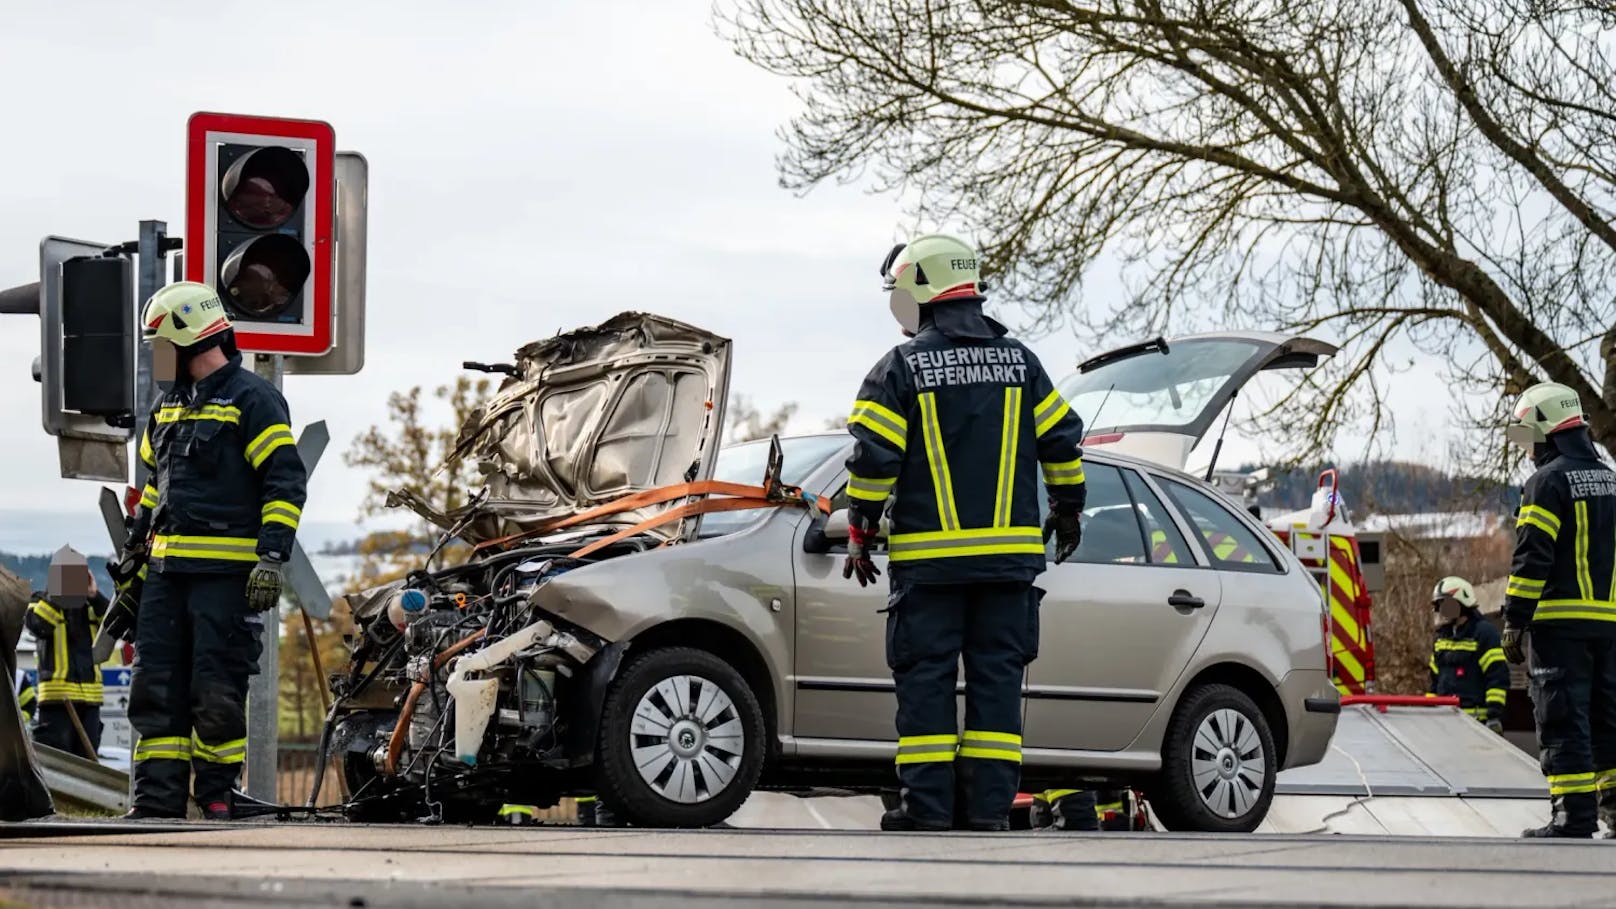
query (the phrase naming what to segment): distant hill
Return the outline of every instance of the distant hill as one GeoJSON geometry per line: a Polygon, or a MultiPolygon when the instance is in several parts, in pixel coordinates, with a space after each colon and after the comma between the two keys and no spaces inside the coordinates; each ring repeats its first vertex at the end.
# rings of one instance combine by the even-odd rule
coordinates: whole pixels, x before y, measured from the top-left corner
{"type": "MultiPolygon", "coordinates": [[[[1350,508],[1357,514],[1407,514],[1458,511],[1513,513],[1518,504],[1519,489],[1490,479],[1455,475],[1421,464],[1387,460],[1340,466],[1340,490],[1350,508]]],[[[1307,507],[1320,473],[1330,465],[1317,465],[1275,473],[1273,490],[1260,496],[1264,508],[1297,509],[1307,507]]],[[[1239,468],[1244,471],[1257,469],[1250,464],[1239,468]]]]}

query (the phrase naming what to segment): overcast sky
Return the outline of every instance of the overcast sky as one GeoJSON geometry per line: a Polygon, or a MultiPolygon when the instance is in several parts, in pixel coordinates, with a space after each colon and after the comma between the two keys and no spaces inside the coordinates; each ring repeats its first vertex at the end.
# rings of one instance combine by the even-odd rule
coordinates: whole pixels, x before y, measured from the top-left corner
{"type": "MultiPolygon", "coordinates": [[[[712,33],[707,0],[491,2],[163,2],[148,4],[64,0],[12,5],[0,14],[0,94],[7,138],[0,149],[0,288],[37,280],[38,240],[47,233],[113,243],[134,238],[140,218],[161,218],[182,234],[185,119],[200,110],[312,118],[332,122],[340,148],[364,152],[371,165],[367,365],[357,377],[290,377],[286,388],[295,423],[327,419],[335,441],[311,486],[307,521],[351,522],[362,492],[362,481],[336,457],[355,433],[379,419],[389,391],[452,380],[462,360],[504,360],[519,343],[635,309],[653,310],[735,339],[734,388],[767,407],[795,399],[804,429],[845,411],[863,373],[897,339],[875,268],[905,224],[896,200],[828,186],[800,199],[778,188],[772,159],[779,148],[774,132],[796,108],[787,84],[742,62],[712,33]]],[[[0,512],[91,508],[94,485],[57,479],[55,442],[40,430],[38,392],[28,368],[39,347],[37,318],[0,315],[0,445],[4,446],[0,512]]],[[[1052,373],[1063,374],[1086,352],[1068,336],[1032,342],[1052,373]]],[[[1441,443],[1426,437],[1402,443],[1400,454],[1440,458],[1441,443]]],[[[1097,275],[1088,293],[1115,293],[1115,279],[1097,275]]],[[[1243,442],[1228,451],[1241,458],[1261,453],[1243,442]]]]}

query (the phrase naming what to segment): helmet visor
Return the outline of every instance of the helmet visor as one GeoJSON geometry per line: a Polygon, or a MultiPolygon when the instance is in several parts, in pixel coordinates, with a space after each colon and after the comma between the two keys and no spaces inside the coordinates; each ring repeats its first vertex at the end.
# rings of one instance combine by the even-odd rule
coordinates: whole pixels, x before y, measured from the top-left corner
{"type": "Polygon", "coordinates": [[[1544,434],[1535,426],[1521,422],[1512,422],[1505,429],[1506,439],[1512,444],[1530,453],[1536,444],[1546,441],[1544,434]]]}

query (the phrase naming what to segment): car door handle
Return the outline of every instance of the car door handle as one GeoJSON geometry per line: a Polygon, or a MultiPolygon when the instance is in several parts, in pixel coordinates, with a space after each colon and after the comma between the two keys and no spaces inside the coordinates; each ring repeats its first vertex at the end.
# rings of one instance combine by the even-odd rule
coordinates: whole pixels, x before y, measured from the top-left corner
{"type": "Polygon", "coordinates": [[[1204,600],[1191,594],[1183,589],[1174,591],[1167,601],[1170,605],[1176,608],[1199,609],[1205,606],[1204,600]]]}

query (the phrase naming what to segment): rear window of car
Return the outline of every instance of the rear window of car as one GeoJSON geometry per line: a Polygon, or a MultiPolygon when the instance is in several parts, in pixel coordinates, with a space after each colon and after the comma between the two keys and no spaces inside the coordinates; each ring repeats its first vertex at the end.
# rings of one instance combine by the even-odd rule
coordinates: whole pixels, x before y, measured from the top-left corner
{"type": "Polygon", "coordinates": [[[1271,572],[1280,570],[1270,551],[1253,530],[1227,507],[1208,494],[1181,482],[1164,477],[1158,477],[1161,486],[1199,534],[1201,543],[1213,566],[1221,570],[1271,572]]]}

